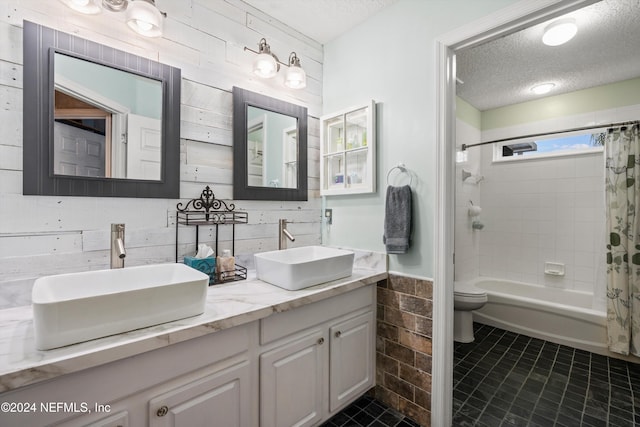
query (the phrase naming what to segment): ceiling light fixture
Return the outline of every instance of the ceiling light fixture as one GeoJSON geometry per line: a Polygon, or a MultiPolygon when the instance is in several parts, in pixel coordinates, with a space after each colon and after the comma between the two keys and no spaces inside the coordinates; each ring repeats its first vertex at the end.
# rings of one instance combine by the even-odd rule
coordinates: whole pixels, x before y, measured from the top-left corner
{"type": "Polygon", "coordinates": [[[265,38],[263,38],[259,41],[258,52],[245,46],[244,50],[258,54],[254,60],[252,68],[254,74],[262,78],[271,78],[275,76],[280,69],[280,65],[286,66],[287,70],[285,76],[284,84],[288,87],[294,89],[301,89],[306,87],[306,74],[300,64],[300,60],[295,52],[290,52],[288,64],[281,63],[277,56],[271,52],[270,47],[265,38]]]}
{"type": "Polygon", "coordinates": [[[578,29],[574,19],[567,18],[554,21],[545,27],[544,34],[542,40],[545,45],[554,46],[562,45],[572,39],[576,34],[578,29]]]}
{"type": "Polygon", "coordinates": [[[304,70],[300,67],[300,61],[295,52],[292,52],[289,57],[289,65],[286,72],[285,79],[285,85],[290,88],[295,89],[301,89],[306,87],[306,74],[304,70]]]}
{"type": "Polygon", "coordinates": [[[534,93],[534,94],[539,95],[545,94],[549,92],[555,87],[555,83],[544,83],[533,86],[530,90],[534,93]]]}
{"type": "Polygon", "coordinates": [[[163,18],[166,18],[167,14],[159,10],[155,4],[155,0],[59,0],[63,3],[75,11],[87,14],[95,14],[99,13],[104,9],[113,12],[126,12],[126,21],[128,26],[137,33],[149,37],[158,37],[162,35],[163,25],[163,18]],[[97,3],[101,3],[102,7],[97,3]]]}

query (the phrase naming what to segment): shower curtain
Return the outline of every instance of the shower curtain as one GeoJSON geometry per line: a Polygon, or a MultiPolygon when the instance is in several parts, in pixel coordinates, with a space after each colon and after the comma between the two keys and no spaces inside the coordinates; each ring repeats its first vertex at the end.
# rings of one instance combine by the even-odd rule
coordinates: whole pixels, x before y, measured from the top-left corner
{"type": "Polygon", "coordinates": [[[609,129],[605,141],[606,171],[605,170],[606,222],[608,237],[606,261],[607,265],[607,315],[608,345],[610,350],[624,355],[633,354],[640,357],[640,148],[639,125],[609,129]]]}

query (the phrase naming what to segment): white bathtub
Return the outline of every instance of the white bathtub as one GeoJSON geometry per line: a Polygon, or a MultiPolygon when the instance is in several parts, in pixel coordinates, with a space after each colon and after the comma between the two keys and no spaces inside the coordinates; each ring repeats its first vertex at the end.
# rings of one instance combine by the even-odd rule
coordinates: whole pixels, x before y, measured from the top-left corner
{"type": "Polygon", "coordinates": [[[481,277],[470,282],[487,291],[488,303],[481,309],[473,312],[474,321],[529,336],[601,354],[617,357],[623,357],[608,351],[607,346],[606,312],[592,309],[593,294],[585,292],[552,288],[536,285],[481,277]]]}

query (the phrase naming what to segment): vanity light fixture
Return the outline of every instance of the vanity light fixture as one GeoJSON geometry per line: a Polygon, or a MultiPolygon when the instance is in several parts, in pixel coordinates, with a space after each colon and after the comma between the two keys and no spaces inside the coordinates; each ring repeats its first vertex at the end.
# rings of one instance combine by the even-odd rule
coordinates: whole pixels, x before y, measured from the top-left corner
{"type": "Polygon", "coordinates": [[[271,53],[270,47],[265,38],[262,38],[259,43],[259,48],[258,52],[246,47],[244,49],[257,54],[257,56],[253,62],[253,73],[262,78],[271,78],[275,76],[279,70],[279,62],[276,56],[271,53]]]}
{"type": "Polygon", "coordinates": [[[545,94],[549,92],[555,87],[555,83],[544,83],[533,86],[530,90],[534,93],[534,94],[539,95],[545,94]]]}
{"type": "Polygon", "coordinates": [[[130,0],[126,12],[126,21],[128,26],[137,33],[149,37],[158,37],[162,35],[163,25],[163,18],[167,14],[161,12],[156,6],[154,0],[130,0]]]}
{"type": "Polygon", "coordinates": [[[265,38],[262,38],[259,43],[259,49],[256,51],[245,46],[243,50],[252,52],[258,55],[253,62],[253,73],[262,78],[271,78],[275,76],[280,69],[280,65],[286,66],[287,70],[285,76],[284,84],[288,87],[294,89],[301,89],[306,87],[306,74],[300,65],[300,60],[295,52],[291,52],[288,65],[280,62],[277,56],[271,52],[270,47],[265,38]]]}
{"type": "Polygon", "coordinates": [[[97,0],[61,0],[62,4],[63,3],[72,9],[78,12],[85,14],[98,14],[101,10],[97,3],[97,0]]]}
{"type": "Polygon", "coordinates": [[[578,29],[574,19],[568,18],[556,20],[545,27],[544,34],[542,40],[545,45],[552,46],[559,46],[571,40],[576,34],[578,29]]]}
{"type": "Polygon", "coordinates": [[[167,16],[166,12],[162,12],[155,6],[155,0],[59,0],[72,9],[81,13],[88,14],[95,14],[99,13],[104,9],[113,12],[125,12],[127,25],[134,31],[144,36],[151,37],[158,37],[162,35],[163,25],[163,18],[167,16]],[[101,4],[102,8],[98,5],[101,4]]]}
{"type": "Polygon", "coordinates": [[[300,61],[295,52],[292,52],[289,57],[289,64],[285,76],[285,85],[290,88],[295,89],[301,89],[306,87],[306,74],[304,70],[300,67],[300,61]]]}

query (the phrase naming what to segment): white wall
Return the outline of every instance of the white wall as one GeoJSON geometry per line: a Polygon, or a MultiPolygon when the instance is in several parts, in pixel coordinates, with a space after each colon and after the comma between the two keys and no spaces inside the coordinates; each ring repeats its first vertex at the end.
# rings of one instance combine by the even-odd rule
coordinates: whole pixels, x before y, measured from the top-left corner
{"type": "MultiPolygon", "coordinates": [[[[26,0],[5,0],[0,3],[0,162],[0,307],[29,304],[31,285],[37,276],[82,270],[109,268],[109,223],[126,223],[127,265],[174,261],[175,245],[175,206],[180,200],[22,196],[22,23],[24,19],[177,67],[182,69],[180,165],[182,201],[197,197],[206,185],[211,185],[216,198],[229,200],[232,196],[232,86],[238,86],[308,107],[309,114],[309,202],[273,202],[237,201],[236,208],[248,211],[250,224],[237,227],[236,255],[277,248],[278,217],[293,220],[289,228],[296,237],[296,246],[320,243],[319,152],[318,120],[322,107],[322,46],[238,0],[157,0],[158,7],[167,13],[164,37],[157,39],[144,38],[130,31],[124,22],[124,14],[106,12],[93,16],[77,14],[58,1],[26,0]],[[260,37],[266,37],[273,51],[282,58],[292,51],[296,51],[308,76],[308,87],[300,92],[283,87],[282,75],[268,81],[253,78],[250,72],[254,54],[243,51],[244,46],[256,49],[260,37]]],[[[194,251],[194,229],[183,229],[180,238],[180,254],[194,251]]],[[[214,237],[212,230],[201,229],[200,241],[211,242],[214,237]]],[[[229,246],[230,229],[221,231],[221,248],[229,246]]]]}
{"type": "MultiPolygon", "coordinates": [[[[425,277],[433,277],[434,267],[435,152],[436,148],[435,119],[435,41],[438,36],[515,2],[511,0],[486,0],[479,2],[456,0],[400,0],[344,35],[325,45],[323,112],[328,113],[373,99],[378,102],[377,126],[378,148],[378,189],[375,194],[352,196],[334,196],[326,198],[326,206],[333,209],[333,224],[323,231],[323,243],[380,251],[384,251],[382,240],[387,171],[399,162],[404,162],[413,173],[414,217],[413,243],[408,254],[390,256],[390,270],[425,277]]],[[[397,185],[409,182],[397,180],[391,183],[397,185]]]]}

